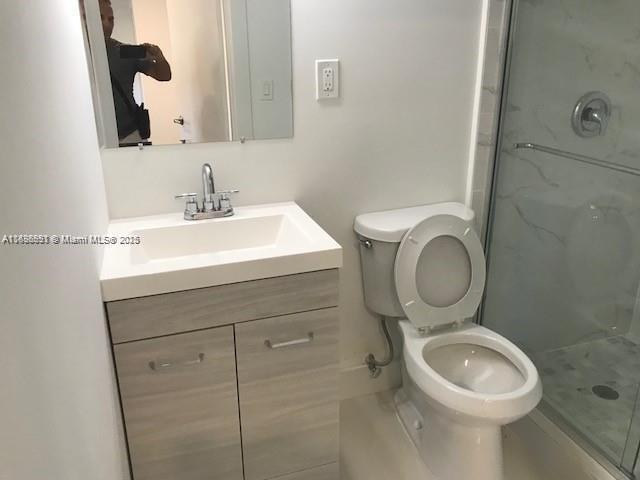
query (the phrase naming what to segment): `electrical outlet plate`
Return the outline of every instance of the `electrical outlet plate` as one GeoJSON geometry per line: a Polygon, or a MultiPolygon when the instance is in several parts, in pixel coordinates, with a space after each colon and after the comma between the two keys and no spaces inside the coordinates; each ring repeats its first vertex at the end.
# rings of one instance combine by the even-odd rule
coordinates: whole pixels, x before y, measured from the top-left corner
{"type": "Polygon", "coordinates": [[[326,60],[316,60],[316,99],[319,101],[339,98],[340,90],[340,80],[339,59],[328,59],[326,60]]]}

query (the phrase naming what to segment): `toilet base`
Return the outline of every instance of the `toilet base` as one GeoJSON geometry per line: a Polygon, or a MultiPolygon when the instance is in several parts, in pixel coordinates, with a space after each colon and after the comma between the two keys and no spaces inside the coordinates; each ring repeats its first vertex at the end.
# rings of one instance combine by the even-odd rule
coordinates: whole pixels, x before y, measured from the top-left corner
{"type": "Polygon", "coordinates": [[[486,480],[504,480],[501,425],[486,425],[476,426],[458,422],[436,410],[423,399],[415,397],[421,394],[403,370],[403,386],[395,395],[395,403],[399,418],[416,447],[423,461],[438,480],[459,480],[463,479],[486,480]]]}

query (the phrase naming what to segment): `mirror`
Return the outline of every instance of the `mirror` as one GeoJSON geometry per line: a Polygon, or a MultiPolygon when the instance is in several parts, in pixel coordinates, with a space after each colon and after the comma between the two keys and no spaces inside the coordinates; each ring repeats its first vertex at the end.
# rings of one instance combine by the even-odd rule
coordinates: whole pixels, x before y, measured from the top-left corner
{"type": "Polygon", "coordinates": [[[106,148],[138,146],[285,138],[293,136],[292,64],[290,10],[289,0],[79,0],[82,8],[88,62],[92,79],[95,111],[101,145],[106,148]]]}

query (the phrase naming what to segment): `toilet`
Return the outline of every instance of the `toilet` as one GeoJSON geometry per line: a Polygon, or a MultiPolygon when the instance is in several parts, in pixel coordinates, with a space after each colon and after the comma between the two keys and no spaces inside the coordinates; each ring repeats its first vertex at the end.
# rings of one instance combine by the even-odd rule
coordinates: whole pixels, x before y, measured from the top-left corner
{"type": "Polygon", "coordinates": [[[356,218],[354,228],[360,241],[365,302],[369,309],[382,316],[398,318],[403,341],[402,354],[403,387],[396,393],[395,402],[399,417],[426,465],[438,480],[502,480],[503,472],[501,427],[526,415],[535,408],[542,396],[542,388],[537,370],[529,358],[509,340],[472,321],[482,299],[486,272],[483,248],[473,226],[474,213],[465,205],[450,202],[361,215],[356,218]]]}

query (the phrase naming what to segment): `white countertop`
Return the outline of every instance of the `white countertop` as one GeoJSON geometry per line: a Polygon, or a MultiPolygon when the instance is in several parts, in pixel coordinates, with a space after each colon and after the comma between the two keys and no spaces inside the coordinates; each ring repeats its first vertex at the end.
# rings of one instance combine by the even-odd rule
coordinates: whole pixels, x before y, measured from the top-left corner
{"type": "Polygon", "coordinates": [[[235,216],[211,220],[185,221],[181,213],[117,220],[109,223],[108,236],[124,237],[140,238],[140,245],[106,245],[101,274],[101,284],[103,301],[112,301],[253,280],[342,267],[342,248],[294,202],[281,203],[235,208],[235,216]]]}

